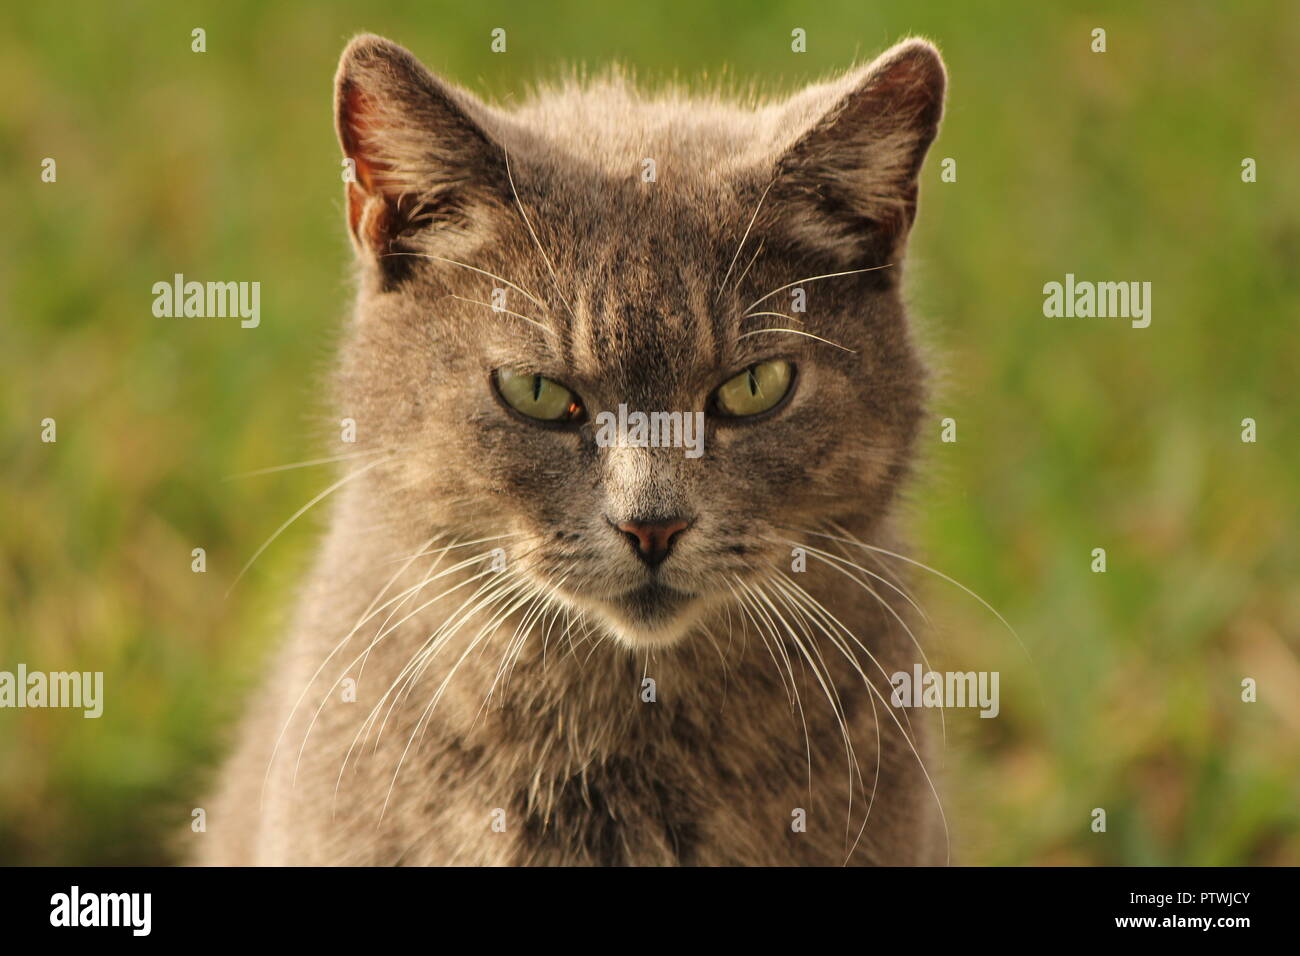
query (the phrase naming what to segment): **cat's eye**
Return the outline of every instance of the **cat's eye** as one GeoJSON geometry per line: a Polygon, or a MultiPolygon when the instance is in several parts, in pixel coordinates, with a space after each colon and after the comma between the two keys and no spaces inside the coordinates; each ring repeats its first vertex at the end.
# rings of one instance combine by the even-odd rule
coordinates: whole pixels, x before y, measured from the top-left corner
{"type": "Polygon", "coordinates": [[[751,366],[722,384],[717,390],[715,397],[715,407],[722,414],[736,418],[754,416],[775,408],[789,393],[793,378],[793,367],[791,363],[781,360],[769,360],[751,366]]]}
{"type": "Polygon", "coordinates": [[[494,379],[497,390],[501,397],[512,409],[529,418],[545,422],[559,423],[580,421],[584,415],[584,408],[579,398],[568,388],[544,376],[522,372],[502,367],[495,372],[494,379]]]}

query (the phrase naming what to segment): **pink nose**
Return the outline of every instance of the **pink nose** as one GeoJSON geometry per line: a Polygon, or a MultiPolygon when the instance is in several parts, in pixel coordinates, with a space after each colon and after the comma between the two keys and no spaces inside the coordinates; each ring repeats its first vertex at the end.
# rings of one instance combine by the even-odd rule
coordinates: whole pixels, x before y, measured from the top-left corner
{"type": "Polygon", "coordinates": [[[617,529],[625,534],[634,545],[639,557],[651,566],[659,564],[667,557],[674,537],[689,527],[689,522],[683,518],[672,518],[654,521],[630,520],[615,525],[617,529]]]}

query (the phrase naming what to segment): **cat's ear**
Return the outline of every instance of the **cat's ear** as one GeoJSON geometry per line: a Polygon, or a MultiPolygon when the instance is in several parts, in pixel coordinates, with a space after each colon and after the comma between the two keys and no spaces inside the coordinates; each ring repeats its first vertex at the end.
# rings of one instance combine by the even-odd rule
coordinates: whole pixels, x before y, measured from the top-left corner
{"type": "Polygon", "coordinates": [[[483,125],[487,110],[470,96],[433,77],[406,49],[372,34],[354,38],[342,55],[335,83],[335,123],[346,162],[347,223],[359,251],[385,269],[403,268],[390,259],[405,247],[404,240],[416,235],[437,235],[453,253],[478,242],[485,230],[486,220],[498,208],[507,180],[503,152],[483,125]]]}
{"type": "Polygon", "coordinates": [[[871,63],[830,84],[809,89],[792,100],[786,114],[788,134],[794,140],[779,153],[770,203],[788,237],[845,265],[877,265],[899,253],[916,211],[919,172],[928,148],[936,136],[943,108],[946,74],[938,50],[925,40],[913,39],[899,43],[871,63]]]}

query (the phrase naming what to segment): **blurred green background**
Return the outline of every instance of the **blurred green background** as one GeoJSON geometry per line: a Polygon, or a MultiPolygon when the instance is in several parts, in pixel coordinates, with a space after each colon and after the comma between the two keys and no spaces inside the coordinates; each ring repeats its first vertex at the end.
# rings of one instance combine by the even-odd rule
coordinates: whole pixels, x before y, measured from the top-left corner
{"type": "Polygon", "coordinates": [[[1001,718],[950,712],[942,771],[957,860],[974,864],[1300,863],[1300,562],[1297,513],[1300,278],[1300,15],[1287,3],[1094,3],[1071,11],[1042,3],[495,3],[286,3],[107,4],[87,2],[6,5],[0,37],[0,450],[0,669],[104,670],[107,706],[98,722],[69,711],[0,710],[0,863],[142,863],[171,861],[167,836],[186,824],[221,741],[284,623],[319,527],[304,519],[276,542],[227,599],[236,572],[278,524],[332,480],[324,467],[225,481],[230,475],[332,453],[321,439],[319,386],[349,300],[349,261],[329,97],[336,59],[350,34],[371,29],[407,45],[433,69],[481,94],[507,100],[565,64],[625,61],[650,81],[731,79],[780,93],[918,32],[940,44],[951,72],[949,113],[926,168],[908,292],[941,374],[922,474],[907,504],[914,554],[980,592],[1017,628],[1035,663],[978,603],[934,577],[917,583],[936,626],[926,637],[939,668],[1001,670],[1001,718]],[[1041,287],[1070,271],[1081,278],[1153,282],[1153,325],[1140,331],[1117,319],[1044,319],[1041,287]],[[262,324],[153,318],[151,285],[174,275],[262,282],[262,324]],[[489,31],[507,28],[508,54],[489,53],[489,31]],[[957,444],[938,441],[943,416],[958,420],[957,444]],[[1259,703],[1240,702],[1242,677],[1259,681],[1259,703]],[[191,548],[207,548],[209,573],[191,573],[191,548]],[[938,181],[942,157],[958,160],[957,183],[938,181]],[[1089,832],[1092,808],[1108,810],[1108,833],[1089,832]],[[1107,29],[1108,52],[1089,52],[1092,28],[1107,29]],[[44,417],[58,420],[57,444],[38,440],[44,417]],[[40,182],[42,158],[57,159],[58,183],[40,182]],[[1240,441],[1241,419],[1258,420],[1258,443],[1240,441]],[[1108,573],[1090,573],[1094,547],[1107,549],[1108,573]],[[808,53],[790,52],[792,28],[807,30],[808,53]],[[1242,158],[1258,160],[1258,183],[1241,182],[1242,158]],[[207,53],[190,52],[192,28],[207,30],[207,53]]]}

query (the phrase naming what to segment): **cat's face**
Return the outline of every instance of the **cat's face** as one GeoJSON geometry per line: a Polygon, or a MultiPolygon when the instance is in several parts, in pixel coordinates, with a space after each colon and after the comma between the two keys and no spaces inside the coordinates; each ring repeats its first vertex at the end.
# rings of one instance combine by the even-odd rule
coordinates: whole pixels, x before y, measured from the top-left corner
{"type": "Polygon", "coordinates": [[[617,81],[553,92],[512,113],[492,110],[434,79],[405,50],[367,36],[349,46],[339,73],[339,134],[359,180],[348,187],[348,221],[362,262],[363,287],[341,374],[343,413],[357,419],[359,442],[385,459],[365,477],[385,501],[389,521],[416,541],[438,534],[467,543],[467,555],[500,546],[522,592],[541,588],[633,646],[675,641],[754,578],[790,570],[792,537],[835,521],[867,526],[884,513],[906,465],[921,409],[921,370],[911,347],[898,291],[903,243],[914,213],[917,171],[940,118],[944,72],[932,47],[916,41],[896,47],[871,66],[762,110],[639,100],[617,81]],[[676,447],[639,447],[636,432],[618,434],[619,408],[634,427],[636,413],[677,413],[648,443],[677,439],[676,447]]]}

